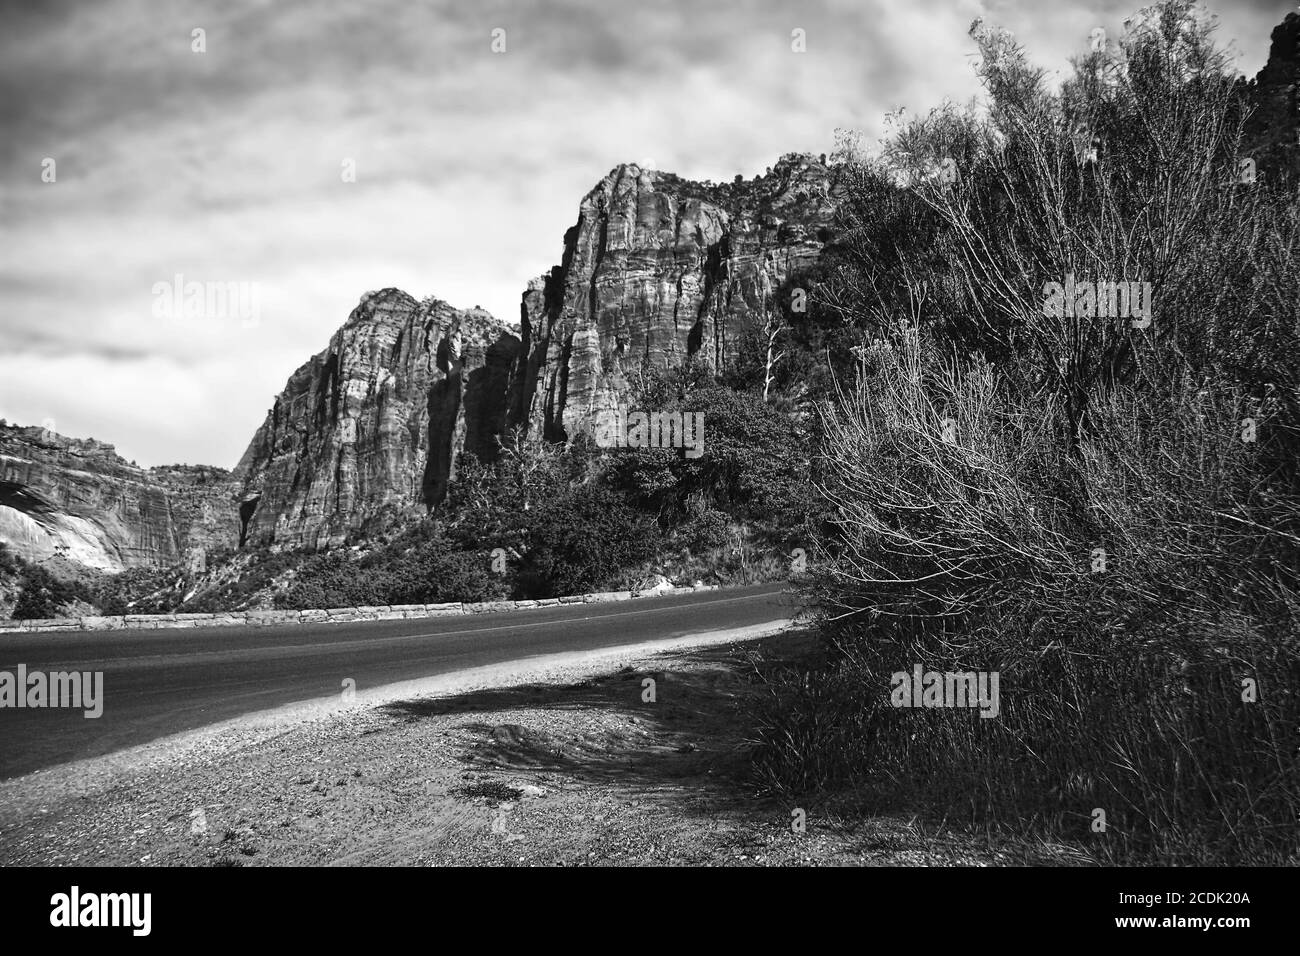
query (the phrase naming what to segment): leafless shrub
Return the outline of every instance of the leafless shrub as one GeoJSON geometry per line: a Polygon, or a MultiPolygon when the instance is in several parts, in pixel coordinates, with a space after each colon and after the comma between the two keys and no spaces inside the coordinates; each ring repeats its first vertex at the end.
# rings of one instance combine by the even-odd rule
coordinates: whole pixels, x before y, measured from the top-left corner
{"type": "Polygon", "coordinates": [[[919,798],[945,814],[1077,839],[1102,856],[1185,861],[1285,861],[1295,854],[1300,785],[1294,730],[1300,717],[1300,488],[1296,476],[1300,366],[1295,197],[1236,179],[1244,115],[1205,23],[1188,3],[1173,0],[1145,11],[1115,50],[1084,57],[1059,93],[1048,92],[1009,35],[975,28],[991,107],[986,115],[949,108],[904,125],[879,158],[852,170],[858,195],[837,280],[818,294],[863,332],[857,375],[824,410],[820,490],[838,516],[836,534],[820,544],[831,555],[810,589],[836,652],[836,666],[809,676],[767,713],[760,764],[774,785],[869,784],[876,799],[919,798]],[[889,675],[914,665],[1001,671],[1004,704],[998,720],[947,710],[900,710],[889,706],[889,675]],[[1046,308],[1045,291],[1071,275],[1089,281],[1150,283],[1154,305],[1147,317],[1046,308]],[[807,737],[809,709],[839,716],[807,737]],[[1097,807],[1109,814],[1106,834],[1089,828],[1097,807]],[[871,220],[871,205],[882,196],[887,230],[871,220]],[[959,175],[935,175],[954,156],[959,175]]]}

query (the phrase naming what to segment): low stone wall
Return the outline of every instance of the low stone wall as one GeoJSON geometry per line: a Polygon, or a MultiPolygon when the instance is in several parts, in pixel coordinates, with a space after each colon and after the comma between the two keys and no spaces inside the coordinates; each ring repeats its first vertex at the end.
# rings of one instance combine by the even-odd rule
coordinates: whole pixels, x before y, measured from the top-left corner
{"type": "Polygon", "coordinates": [[[0,620],[0,634],[54,631],[108,631],[126,629],[147,629],[279,625],[305,623],[327,623],[434,618],[446,616],[509,611],[581,603],[598,603],[629,600],[636,598],[716,590],[717,584],[666,590],[602,592],[538,600],[467,603],[372,606],[295,611],[267,610],[234,611],[205,614],[171,614],[100,616],[54,619],[0,620]]]}

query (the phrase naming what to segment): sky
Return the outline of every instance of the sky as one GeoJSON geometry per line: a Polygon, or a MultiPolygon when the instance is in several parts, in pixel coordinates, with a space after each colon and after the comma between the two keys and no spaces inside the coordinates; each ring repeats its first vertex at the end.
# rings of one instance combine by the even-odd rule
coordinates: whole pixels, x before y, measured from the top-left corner
{"type": "MultiPolygon", "coordinates": [[[[526,282],[556,264],[581,199],[609,170],[626,161],[715,182],[759,174],[785,152],[832,152],[837,128],[860,130],[868,143],[882,135],[884,114],[901,106],[914,113],[977,94],[968,27],[976,17],[1013,32],[1039,66],[1063,72],[1097,26],[1115,34],[1140,3],[1019,0],[798,0],[704,3],[699,0],[348,0],[339,3],[298,0],[0,0],[0,418],[114,443],[122,456],[145,466],[181,462],[234,466],[290,373],[322,348],[367,291],[393,286],[464,308],[476,305],[513,324],[526,282]],[[213,298],[199,315],[185,313],[182,297],[198,289],[213,298]]],[[[1270,32],[1294,4],[1236,0],[1208,6],[1250,76],[1266,62],[1270,32]]]]}

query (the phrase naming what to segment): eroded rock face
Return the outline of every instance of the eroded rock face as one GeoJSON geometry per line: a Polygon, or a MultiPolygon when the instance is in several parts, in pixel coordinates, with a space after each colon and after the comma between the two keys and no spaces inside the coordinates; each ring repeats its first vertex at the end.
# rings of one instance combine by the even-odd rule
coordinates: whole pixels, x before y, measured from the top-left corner
{"type": "Polygon", "coordinates": [[[237,547],[239,538],[238,497],[241,485],[226,469],[204,465],[169,465],[148,469],[149,477],[164,488],[170,500],[173,525],[182,561],[189,564],[197,557],[205,562],[206,553],[237,547]]]}
{"type": "Polygon", "coordinates": [[[225,470],[213,468],[142,469],[118,457],[112,445],[92,440],[70,439],[38,427],[0,427],[0,540],[20,556],[36,563],[59,557],[91,568],[114,573],[131,567],[172,565],[181,561],[191,547],[232,546],[236,539],[236,523],[231,520],[234,486],[225,470]]]}
{"type": "Polygon", "coordinates": [[[495,456],[497,436],[505,429],[511,370],[520,342],[505,326],[483,310],[458,310],[437,299],[419,302],[397,289],[367,294],[323,351],[294,372],[234,472],[242,483],[242,539],[248,544],[319,548],[341,545],[351,532],[368,530],[394,518],[419,515],[441,500],[454,473],[456,456],[466,448],[488,461],[495,456]]]}
{"type": "Polygon", "coordinates": [[[791,154],[762,178],[730,184],[697,183],[627,164],[612,171],[582,200],[577,224],[566,233],[563,261],[524,292],[519,335],[481,309],[459,310],[437,299],[418,301],[395,288],[368,293],[324,349],[292,374],[230,478],[180,466],[143,472],[117,459],[110,447],[81,443],[57,451],[67,462],[55,468],[34,448],[6,457],[0,531],[36,554],[63,547],[84,563],[110,568],[181,561],[190,549],[242,544],[314,549],[342,545],[354,534],[420,515],[442,500],[463,449],[491,461],[504,429],[519,424],[561,441],[589,427],[598,412],[626,400],[630,378],[640,366],[675,367],[693,356],[719,374],[735,361],[744,336],[762,325],[776,288],[819,258],[834,219],[834,175],[822,160],[791,154]]]}
{"type": "Polygon", "coordinates": [[[626,164],[609,173],[581,203],[578,222],[566,235],[563,262],[524,293],[519,337],[482,310],[461,311],[433,298],[422,303],[393,288],[366,295],[326,349],[293,374],[235,471],[243,486],[243,540],[250,544],[318,548],[341,545],[353,531],[374,530],[394,518],[418,516],[442,500],[462,449],[494,459],[497,436],[512,424],[538,429],[548,438],[561,441],[589,426],[598,411],[625,400],[629,377],[642,363],[662,368],[683,363],[692,354],[719,373],[735,359],[743,334],[763,322],[770,295],[789,277],[819,258],[834,216],[833,175],[822,161],[792,154],[759,179],[727,185],[701,184],[626,164]]]}
{"type": "Polygon", "coordinates": [[[564,440],[587,427],[599,410],[615,407],[626,395],[629,375],[639,366],[674,367],[692,355],[718,374],[736,359],[744,335],[763,324],[772,294],[789,278],[816,262],[831,234],[836,199],[834,173],[822,160],[792,153],[757,180],[726,185],[701,184],[627,164],[614,169],[582,201],[577,224],[566,234],[563,263],[530,285],[523,298],[521,334],[527,358],[516,367],[516,400],[511,421],[527,422],[554,440],[564,440]]]}

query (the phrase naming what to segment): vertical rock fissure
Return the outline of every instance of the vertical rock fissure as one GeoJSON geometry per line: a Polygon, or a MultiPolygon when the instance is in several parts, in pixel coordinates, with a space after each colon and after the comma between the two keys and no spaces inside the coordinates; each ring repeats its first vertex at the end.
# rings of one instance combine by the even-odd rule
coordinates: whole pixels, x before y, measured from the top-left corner
{"type": "Polygon", "coordinates": [[[247,541],[249,525],[255,513],[260,500],[260,495],[241,502],[239,508],[240,531],[239,536],[239,547],[243,548],[247,541]]]}

